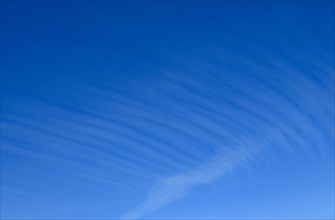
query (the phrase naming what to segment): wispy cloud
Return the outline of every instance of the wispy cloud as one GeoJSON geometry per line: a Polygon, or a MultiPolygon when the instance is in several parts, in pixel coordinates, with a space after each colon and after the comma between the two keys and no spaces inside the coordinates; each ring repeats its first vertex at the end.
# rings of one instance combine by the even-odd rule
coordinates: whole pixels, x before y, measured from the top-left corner
{"type": "Polygon", "coordinates": [[[213,158],[189,171],[165,177],[159,179],[152,185],[146,198],[138,205],[134,208],[128,211],[121,216],[121,219],[138,219],[171,203],[174,201],[182,198],[194,187],[205,184],[210,184],[223,177],[227,174],[240,167],[247,165],[247,163],[254,160],[267,150],[270,145],[270,140],[281,141],[282,137],[281,133],[278,131],[274,131],[269,137],[265,138],[254,139],[253,141],[241,140],[241,146],[233,148],[223,149],[213,158]]]}

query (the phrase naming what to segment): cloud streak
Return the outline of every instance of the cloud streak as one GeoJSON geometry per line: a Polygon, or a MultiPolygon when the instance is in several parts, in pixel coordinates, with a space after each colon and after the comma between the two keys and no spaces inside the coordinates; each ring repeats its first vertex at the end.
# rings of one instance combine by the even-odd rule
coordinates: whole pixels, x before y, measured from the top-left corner
{"type": "Polygon", "coordinates": [[[271,144],[269,140],[275,140],[278,142],[282,140],[282,134],[278,131],[271,133],[271,137],[264,138],[260,138],[257,140],[240,142],[241,146],[233,148],[223,149],[214,157],[202,164],[186,172],[165,177],[159,179],[152,185],[146,198],[139,205],[123,214],[120,218],[124,220],[131,219],[138,219],[167,205],[176,200],[183,198],[190,190],[199,185],[210,184],[223,177],[236,169],[244,166],[258,158],[261,154],[266,152],[271,144]]]}

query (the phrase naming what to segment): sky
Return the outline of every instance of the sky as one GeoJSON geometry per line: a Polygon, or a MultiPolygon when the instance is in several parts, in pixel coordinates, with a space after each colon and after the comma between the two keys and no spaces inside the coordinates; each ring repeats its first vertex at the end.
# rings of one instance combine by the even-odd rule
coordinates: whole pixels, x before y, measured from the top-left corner
{"type": "Polygon", "coordinates": [[[1,4],[1,141],[1,219],[334,219],[334,69],[335,1],[315,1],[65,1],[16,1],[3,0],[1,4]]]}

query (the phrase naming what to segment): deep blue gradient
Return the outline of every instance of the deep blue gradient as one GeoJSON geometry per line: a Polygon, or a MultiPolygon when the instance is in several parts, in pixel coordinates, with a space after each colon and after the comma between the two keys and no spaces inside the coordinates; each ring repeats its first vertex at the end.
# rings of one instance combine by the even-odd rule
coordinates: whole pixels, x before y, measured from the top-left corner
{"type": "Polygon", "coordinates": [[[167,219],[334,219],[334,61],[335,1],[151,1],[1,1],[1,218],[44,219],[86,219],[133,219],[138,218],[167,219]]]}

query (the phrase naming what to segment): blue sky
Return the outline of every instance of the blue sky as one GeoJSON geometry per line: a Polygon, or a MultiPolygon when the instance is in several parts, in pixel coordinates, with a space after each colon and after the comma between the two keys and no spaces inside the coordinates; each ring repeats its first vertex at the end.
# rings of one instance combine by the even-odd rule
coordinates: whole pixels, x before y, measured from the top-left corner
{"type": "Polygon", "coordinates": [[[1,1],[1,219],[256,219],[334,219],[334,29],[335,1],[143,1],[1,1]]]}

